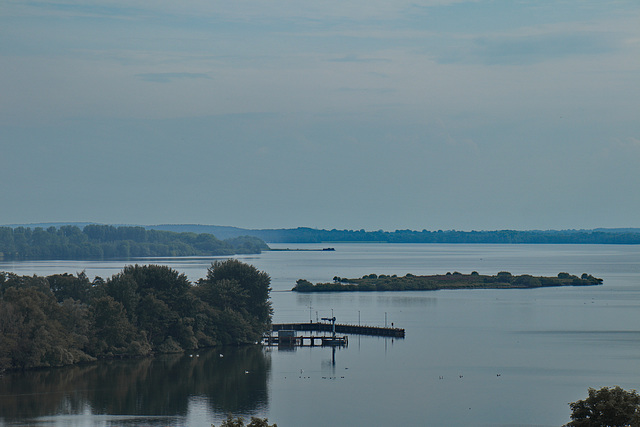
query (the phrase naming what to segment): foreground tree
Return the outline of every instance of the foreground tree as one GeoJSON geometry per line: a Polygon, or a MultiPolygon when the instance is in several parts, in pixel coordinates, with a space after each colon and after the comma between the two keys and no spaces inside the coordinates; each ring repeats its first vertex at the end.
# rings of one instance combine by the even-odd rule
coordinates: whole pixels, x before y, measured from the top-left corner
{"type": "Polygon", "coordinates": [[[569,404],[572,411],[571,418],[573,420],[564,427],[640,427],[640,395],[634,390],[626,391],[618,386],[612,388],[604,387],[599,390],[589,388],[587,399],[577,401],[569,404]]]}
{"type": "MultiPolygon", "coordinates": [[[[264,332],[268,330],[271,322],[272,308],[269,298],[270,289],[270,278],[267,273],[258,270],[253,266],[234,259],[222,261],[215,261],[208,270],[206,278],[198,281],[194,293],[203,301],[219,313],[221,325],[225,326],[221,330],[222,335],[229,334],[232,342],[256,342],[264,332]]],[[[228,340],[221,336],[223,342],[228,340]]]]}

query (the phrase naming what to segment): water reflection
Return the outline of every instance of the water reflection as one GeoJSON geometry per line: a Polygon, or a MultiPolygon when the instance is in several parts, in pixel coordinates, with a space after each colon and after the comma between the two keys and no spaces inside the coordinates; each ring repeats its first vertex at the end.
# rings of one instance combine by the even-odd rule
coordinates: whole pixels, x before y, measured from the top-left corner
{"type": "Polygon", "coordinates": [[[334,305],[347,306],[356,304],[360,307],[372,307],[382,304],[386,306],[390,305],[402,307],[409,306],[432,306],[437,304],[437,297],[431,296],[437,291],[393,292],[372,292],[346,293],[337,292],[329,293],[295,293],[296,302],[298,306],[304,306],[308,307],[316,305],[321,305],[329,306],[334,305]]]}
{"type": "Polygon", "coordinates": [[[11,421],[56,416],[74,415],[86,413],[126,416],[131,415],[161,417],[185,416],[195,398],[199,403],[205,402],[211,412],[220,414],[235,413],[256,413],[264,409],[268,403],[267,386],[271,362],[268,354],[258,346],[237,348],[225,348],[203,351],[193,354],[167,355],[139,360],[124,360],[106,361],[90,365],[7,374],[0,378],[0,421],[11,421]]]}
{"type": "Polygon", "coordinates": [[[377,295],[377,303],[382,305],[394,307],[424,307],[437,305],[438,298],[432,297],[428,297],[423,294],[411,293],[407,295],[400,295],[396,294],[388,295],[377,295]]]}

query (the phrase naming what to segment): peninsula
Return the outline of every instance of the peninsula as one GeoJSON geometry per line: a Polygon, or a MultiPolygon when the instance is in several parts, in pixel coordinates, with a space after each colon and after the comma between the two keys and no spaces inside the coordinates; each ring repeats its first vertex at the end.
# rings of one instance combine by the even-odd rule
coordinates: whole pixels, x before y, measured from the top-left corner
{"type": "Polygon", "coordinates": [[[203,233],[148,230],[139,226],[117,226],[90,224],[81,229],[75,225],[50,226],[45,229],[41,227],[30,228],[26,227],[0,227],[0,260],[16,260],[73,259],[77,260],[98,259],[126,259],[144,257],[209,256],[222,256],[240,254],[258,254],[271,248],[262,240],[252,236],[234,236],[221,241],[212,234],[203,233]]]}
{"type": "Polygon", "coordinates": [[[369,291],[407,291],[457,289],[517,289],[564,286],[589,286],[602,284],[602,280],[586,273],[582,274],[580,277],[564,272],[559,273],[556,277],[549,277],[525,275],[513,275],[509,272],[504,271],[494,275],[482,275],[475,271],[470,274],[464,274],[457,272],[449,272],[443,275],[431,275],[417,276],[410,273],[404,276],[368,274],[358,279],[349,279],[336,276],[331,283],[320,283],[314,284],[304,279],[297,280],[296,285],[292,290],[298,292],[336,292],[369,291]]]}

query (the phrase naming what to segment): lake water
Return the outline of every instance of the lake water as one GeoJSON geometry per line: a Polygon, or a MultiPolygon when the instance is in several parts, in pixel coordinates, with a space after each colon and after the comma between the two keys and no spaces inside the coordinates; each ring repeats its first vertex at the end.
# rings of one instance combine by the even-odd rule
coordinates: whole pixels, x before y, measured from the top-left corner
{"type": "MultiPolygon", "coordinates": [[[[239,258],[272,276],[274,322],[302,322],[335,315],[339,322],[406,328],[406,339],[350,336],[348,348],[301,348],[290,350],[251,348],[227,348],[134,361],[108,361],[85,366],[7,374],[0,378],[0,426],[202,426],[219,425],[227,414],[264,417],[281,427],[304,426],[559,426],[569,421],[569,402],[586,397],[588,387],[619,386],[627,389],[640,387],[640,247],[609,245],[439,245],[417,244],[332,244],[336,251],[277,251],[239,258]],[[366,274],[439,274],[456,271],[468,273],[474,270],[486,275],[508,270],[514,274],[553,275],[563,272],[579,275],[585,272],[604,279],[603,286],[512,290],[474,290],[371,293],[297,294],[289,291],[300,277],[314,282],[331,281],[334,276],[360,277],[366,274]]],[[[214,258],[172,258],[128,261],[44,261],[0,263],[0,270],[23,275],[86,271],[88,276],[110,277],[127,264],[166,264],[196,280],[204,276],[214,258]]],[[[271,247],[318,248],[322,245],[288,245],[271,247]]]]}

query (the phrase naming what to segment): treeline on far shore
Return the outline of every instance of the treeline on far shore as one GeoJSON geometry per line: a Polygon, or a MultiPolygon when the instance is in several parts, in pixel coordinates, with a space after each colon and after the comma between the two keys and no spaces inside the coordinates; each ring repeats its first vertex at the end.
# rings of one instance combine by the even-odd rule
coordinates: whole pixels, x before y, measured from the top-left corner
{"type": "Polygon", "coordinates": [[[448,273],[441,275],[427,275],[419,276],[408,274],[404,276],[371,274],[358,278],[351,279],[335,276],[332,283],[320,283],[314,284],[304,279],[299,279],[292,290],[299,292],[328,292],[363,291],[405,291],[455,289],[514,289],[565,286],[588,286],[601,284],[602,280],[586,273],[579,277],[562,271],[555,277],[532,276],[527,274],[521,275],[513,275],[509,272],[503,271],[495,275],[482,275],[474,271],[470,274],[463,274],[458,272],[448,273]]]}
{"type": "Polygon", "coordinates": [[[500,244],[640,244],[640,228],[603,228],[582,230],[491,230],[471,231],[449,230],[419,230],[401,229],[393,231],[376,230],[378,231],[335,229],[320,229],[305,227],[285,229],[246,229],[234,227],[185,224],[146,226],[150,228],[175,231],[208,232],[221,238],[236,237],[242,235],[251,235],[272,243],[312,243],[335,242],[373,242],[396,243],[442,243],[451,244],[455,243],[500,244]]]}
{"type": "Polygon", "coordinates": [[[0,259],[11,260],[34,259],[96,259],[181,256],[219,256],[239,254],[255,254],[270,248],[262,239],[251,236],[242,236],[221,240],[210,234],[187,232],[178,233],[169,231],[149,230],[139,226],[88,225],[82,228],[70,224],[58,227],[52,226],[45,229],[38,227],[33,229],[26,227],[0,227],[0,259]]]}
{"type": "Polygon", "coordinates": [[[106,358],[146,356],[155,353],[170,353],[222,345],[255,343],[270,326],[272,310],[269,298],[270,288],[270,275],[235,259],[213,262],[206,276],[192,284],[186,276],[166,266],[150,265],[127,266],[121,272],[105,280],[97,276],[92,282],[85,274],[58,274],[45,277],[19,275],[0,271],[0,370],[60,366],[106,358]]]}
{"type": "Polygon", "coordinates": [[[413,230],[377,231],[353,230],[320,230],[308,228],[300,228],[284,230],[262,230],[246,232],[273,243],[310,243],[333,242],[381,242],[385,243],[480,244],[640,244],[640,232],[636,229],[630,231],[624,230],[566,230],[558,231],[554,230],[542,231],[535,230],[529,231],[508,230],[486,231],[468,231],[446,230],[431,231],[427,230],[417,231],[413,230]]]}

